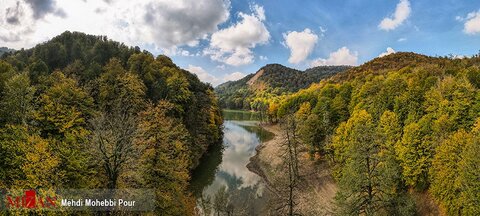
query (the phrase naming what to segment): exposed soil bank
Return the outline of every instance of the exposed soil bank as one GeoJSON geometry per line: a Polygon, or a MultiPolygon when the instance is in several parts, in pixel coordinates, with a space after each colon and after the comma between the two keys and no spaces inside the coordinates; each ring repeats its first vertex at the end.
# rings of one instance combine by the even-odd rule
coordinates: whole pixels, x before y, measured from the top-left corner
{"type": "MultiPolygon", "coordinates": [[[[337,188],[333,179],[330,175],[330,169],[327,162],[321,159],[316,161],[310,160],[306,151],[300,151],[299,158],[299,164],[300,178],[295,200],[296,204],[295,208],[296,212],[302,215],[331,215],[333,205],[333,201],[337,188]]],[[[284,180],[286,171],[282,161],[282,144],[284,141],[283,133],[278,125],[260,125],[265,129],[275,134],[274,138],[257,146],[257,154],[250,158],[250,162],[246,167],[251,171],[257,174],[263,178],[267,187],[272,193],[271,204],[270,208],[276,208],[282,203],[282,199],[285,199],[285,195],[282,191],[285,186],[284,180]]]]}
{"type": "MultiPolygon", "coordinates": [[[[334,202],[334,197],[337,190],[337,186],[331,175],[331,171],[327,161],[323,160],[310,160],[306,151],[300,151],[299,159],[300,179],[295,201],[296,203],[296,212],[302,215],[333,215],[334,202]]],[[[250,158],[250,163],[246,166],[250,171],[255,173],[263,178],[267,187],[272,194],[271,199],[272,204],[268,208],[275,209],[287,195],[281,192],[285,187],[285,179],[287,171],[283,165],[282,152],[282,145],[285,139],[282,131],[278,125],[259,125],[275,135],[273,139],[262,143],[256,147],[257,154],[250,158]]],[[[411,192],[412,197],[414,198],[417,206],[417,213],[422,216],[439,215],[446,215],[433,200],[428,192],[411,192]]],[[[272,211],[271,215],[276,215],[272,211]]]]}

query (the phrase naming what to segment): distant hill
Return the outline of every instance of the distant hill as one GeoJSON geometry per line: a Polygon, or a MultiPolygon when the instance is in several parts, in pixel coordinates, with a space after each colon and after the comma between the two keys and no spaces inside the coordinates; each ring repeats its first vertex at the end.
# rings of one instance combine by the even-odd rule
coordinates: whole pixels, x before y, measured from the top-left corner
{"type": "Polygon", "coordinates": [[[13,52],[16,50],[5,47],[0,47],[0,56],[1,56],[5,53],[13,52]]]}
{"type": "Polygon", "coordinates": [[[294,69],[278,64],[269,64],[260,69],[255,74],[251,74],[239,80],[227,82],[216,87],[215,90],[219,98],[219,103],[223,108],[238,109],[254,109],[259,104],[254,101],[260,102],[259,101],[295,92],[301,89],[306,88],[312,84],[346,70],[352,67],[347,66],[321,66],[312,68],[302,71],[294,69]]]}

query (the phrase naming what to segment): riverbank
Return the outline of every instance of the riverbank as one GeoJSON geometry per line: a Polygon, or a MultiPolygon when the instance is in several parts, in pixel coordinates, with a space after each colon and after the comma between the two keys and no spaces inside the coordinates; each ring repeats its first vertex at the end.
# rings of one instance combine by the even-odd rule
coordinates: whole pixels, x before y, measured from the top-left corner
{"type": "MultiPolygon", "coordinates": [[[[296,206],[295,207],[296,212],[302,215],[330,215],[333,210],[333,201],[337,188],[335,182],[330,174],[330,168],[328,164],[325,160],[310,160],[307,153],[306,149],[300,149],[299,160],[299,170],[300,178],[295,197],[296,206]]],[[[257,152],[255,156],[251,157],[247,167],[250,171],[255,173],[263,178],[267,187],[273,193],[270,204],[273,209],[278,208],[284,201],[285,195],[284,193],[286,172],[282,157],[282,144],[284,141],[283,133],[278,125],[260,125],[266,130],[275,134],[274,138],[255,147],[257,152]]]]}

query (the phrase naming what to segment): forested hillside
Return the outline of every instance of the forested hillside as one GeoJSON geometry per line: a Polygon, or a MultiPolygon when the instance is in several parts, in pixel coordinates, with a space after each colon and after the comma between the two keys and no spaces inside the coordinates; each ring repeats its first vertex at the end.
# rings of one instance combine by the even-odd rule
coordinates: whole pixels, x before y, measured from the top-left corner
{"type": "Polygon", "coordinates": [[[5,53],[15,52],[14,51],[13,49],[10,49],[6,47],[0,47],[0,57],[5,53]]]}
{"type": "Polygon", "coordinates": [[[155,57],[150,53],[109,40],[103,36],[95,36],[74,32],[65,32],[49,41],[38,45],[33,48],[4,55],[0,61],[0,188],[154,188],[157,196],[156,208],[157,214],[174,215],[186,215],[194,213],[195,199],[186,191],[190,173],[208,147],[221,141],[222,118],[212,87],[202,82],[194,75],[178,67],[165,55],[155,57]]]}
{"type": "Polygon", "coordinates": [[[283,66],[279,64],[270,64],[263,67],[257,72],[249,75],[237,81],[232,81],[222,84],[215,88],[215,92],[217,93],[221,107],[231,109],[262,110],[269,99],[295,92],[321,80],[329,77],[337,73],[345,70],[349,68],[348,66],[323,66],[311,68],[305,71],[301,71],[283,66]]]}
{"type": "Polygon", "coordinates": [[[276,103],[270,103],[268,113],[271,119],[280,119],[292,129],[290,143],[296,143],[309,149],[312,158],[327,158],[333,167],[333,175],[337,182],[339,190],[336,196],[336,212],[341,215],[414,215],[422,209],[413,197],[415,193],[430,194],[440,206],[440,210],[449,215],[480,215],[480,209],[480,134],[480,55],[469,58],[457,59],[442,57],[431,57],[410,53],[397,53],[378,58],[293,94],[276,103]]]}

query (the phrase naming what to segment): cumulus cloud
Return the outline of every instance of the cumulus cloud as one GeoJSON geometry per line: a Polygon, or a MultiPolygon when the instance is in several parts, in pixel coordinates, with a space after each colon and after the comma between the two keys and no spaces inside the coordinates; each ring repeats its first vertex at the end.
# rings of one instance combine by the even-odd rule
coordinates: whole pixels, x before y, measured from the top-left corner
{"type": "Polygon", "coordinates": [[[381,57],[386,56],[392,54],[396,52],[393,48],[389,47],[387,47],[386,52],[381,53],[378,57],[381,57]]]}
{"type": "Polygon", "coordinates": [[[463,30],[466,34],[470,34],[472,35],[480,33],[480,10],[476,12],[472,12],[467,15],[467,17],[463,18],[455,18],[459,21],[465,21],[464,24],[464,30],[463,30]]]}
{"type": "Polygon", "coordinates": [[[206,82],[212,84],[212,86],[216,86],[220,84],[228,81],[237,80],[242,78],[246,76],[244,73],[238,72],[234,72],[229,74],[225,74],[222,78],[218,78],[215,76],[209,73],[201,67],[199,66],[190,65],[185,69],[192,73],[196,74],[199,79],[204,82],[206,82]]]}
{"type": "Polygon", "coordinates": [[[291,32],[284,33],[283,36],[285,41],[285,45],[290,49],[290,56],[288,61],[293,64],[297,64],[305,60],[312,52],[314,47],[318,40],[318,36],[313,32],[309,29],[307,27],[304,31],[300,32],[295,31],[291,32]]]}
{"type": "Polygon", "coordinates": [[[3,46],[7,46],[11,48],[18,48],[18,44],[25,44],[29,35],[33,32],[32,27],[35,22],[32,15],[33,12],[24,1],[4,1],[0,6],[0,42],[3,46]]]}
{"type": "Polygon", "coordinates": [[[214,76],[210,74],[201,67],[192,65],[189,65],[186,70],[190,71],[192,73],[196,74],[199,79],[204,82],[207,82],[213,85],[218,85],[220,80],[214,76]]]}
{"type": "Polygon", "coordinates": [[[216,32],[212,34],[209,47],[204,50],[204,54],[210,56],[211,59],[217,61],[230,65],[237,66],[249,64],[254,61],[254,56],[252,49],[259,45],[266,44],[270,38],[270,34],[265,25],[264,22],[266,18],[263,7],[254,4],[251,8],[253,12],[252,14],[239,13],[239,22],[231,26],[216,32]]]}
{"type": "Polygon", "coordinates": [[[330,53],[329,58],[325,59],[320,58],[312,61],[310,65],[313,67],[319,66],[332,65],[356,65],[358,60],[358,53],[356,52],[351,52],[347,47],[343,47],[334,52],[330,53]]]}
{"type": "Polygon", "coordinates": [[[57,8],[56,3],[54,0],[25,0],[26,4],[27,2],[33,11],[33,17],[36,19],[40,19],[51,13],[57,16],[64,18],[66,17],[66,14],[64,10],[60,8],[57,8]]]}
{"type": "Polygon", "coordinates": [[[21,6],[19,0],[17,3],[16,1],[16,6],[6,8],[5,19],[7,23],[12,25],[16,25],[20,24],[21,15],[22,17],[23,15],[23,7],[21,6]]]}
{"type": "Polygon", "coordinates": [[[229,1],[219,0],[178,0],[174,1],[166,0],[151,1],[144,6],[145,11],[143,18],[144,23],[149,27],[145,33],[150,34],[155,44],[163,48],[181,45],[190,45],[194,46],[198,44],[198,40],[206,38],[211,33],[217,31],[217,26],[227,20],[229,16],[229,9],[230,5],[229,1]]]}
{"type": "MultiPolygon", "coordinates": [[[[193,46],[198,45],[201,40],[206,39],[214,32],[218,31],[218,25],[228,20],[230,9],[230,0],[179,0],[175,1],[163,0],[154,0],[136,1],[126,0],[92,1],[27,0],[3,0],[0,6],[0,44],[13,48],[28,48],[35,44],[49,39],[67,30],[84,32],[89,34],[106,35],[110,38],[131,45],[137,45],[151,48],[150,51],[165,52],[169,49],[186,45],[193,46]]],[[[187,54],[183,51],[182,55],[187,54]]]]}
{"type": "Polygon", "coordinates": [[[226,74],[223,78],[223,82],[232,81],[238,80],[246,76],[246,74],[239,72],[232,72],[234,73],[226,74]]]}
{"type": "Polygon", "coordinates": [[[396,7],[394,14],[389,17],[384,18],[380,23],[378,27],[383,30],[388,31],[396,29],[399,26],[408,18],[411,12],[410,2],[407,0],[400,0],[396,7]]]}

